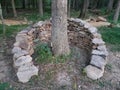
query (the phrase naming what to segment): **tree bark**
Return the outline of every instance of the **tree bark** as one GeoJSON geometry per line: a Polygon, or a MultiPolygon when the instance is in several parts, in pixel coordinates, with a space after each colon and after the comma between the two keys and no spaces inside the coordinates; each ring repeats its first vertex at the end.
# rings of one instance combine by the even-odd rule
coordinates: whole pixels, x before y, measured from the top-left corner
{"type": "Polygon", "coordinates": [[[120,9],[120,0],[118,0],[118,4],[116,9],[115,12],[113,20],[116,24],[117,22],[119,17],[120,9]]]}
{"type": "Polygon", "coordinates": [[[79,16],[80,18],[84,18],[85,17],[88,10],[89,4],[89,0],[84,0],[83,4],[83,8],[81,8],[81,11],[79,16]]]}
{"type": "Polygon", "coordinates": [[[108,7],[108,8],[107,12],[111,12],[113,8],[113,6],[114,0],[109,0],[108,7]]]}
{"type": "Polygon", "coordinates": [[[68,17],[70,17],[71,5],[71,0],[68,0],[68,17]]]}
{"type": "Polygon", "coordinates": [[[41,0],[39,0],[39,6],[38,4],[39,9],[39,13],[42,17],[43,15],[43,1],[41,0]]]}
{"type": "Polygon", "coordinates": [[[4,19],[2,14],[2,10],[1,5],[0,3],[0,17],[2,22],[3,28],[3,35],[5,39],[6,28],[5,27],[4,19]]]}
{"type": "Polygon", "coordinates": [[[52,47],[53,53],[55,56],[64,55],[68,55],[70,52],[68,41],[67,32],[67,0],[52,0],[52,39],[51,37],[52,43],[52,47]]]}
{"type": "Polygon", "coordinates": [[[17,12],[16,11],[15,4],[14,0],[12,0],[12,6],[14,17],[17,17],[17,12]]]}

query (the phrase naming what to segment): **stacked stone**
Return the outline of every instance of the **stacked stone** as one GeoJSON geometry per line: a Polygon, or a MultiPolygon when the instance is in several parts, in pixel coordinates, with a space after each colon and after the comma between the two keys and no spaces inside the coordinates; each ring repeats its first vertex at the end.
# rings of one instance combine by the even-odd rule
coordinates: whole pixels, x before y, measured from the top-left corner
{"type": "Polygon", "coordinates": [[[94,80],[101,78],[103,75],[105,66],[107,62],[107,57],[108,53],[106,48],[105,43],[102,39],[101,36],[97,31],[98,31],[97,28],[96,28],[92,26],[88,23],[84,21],[83,21],[80,19],[74,19],[72,18],[68,20],[76,23],[79,23],[80,26],[86,28],[82,30],[86,30],[92,35],[89,35],[93,37],[89,39],[91,39],[92,46],[91,57],[90,63],[85,69],[86,73],[88,77],[94,80]]]}
{"type": "MultiPolygon", "coordinates": [[[[108,53],[106,49],[105,43],[102,39],[100,34],[97,32],[97,28],[96,28],[92,26],[88,23],[84,21],[80,20],[82,19],[78,19],[70,18],[72,19],[68,19],[68,36],[70,44],[73,44],[81,48],[85,48],[89,50],[91,54],[90,63],[85,69],[87,76],[92,79],[98,79],[103,76],[105,66],[107,61],[107,57],[108,53]]],[[[40,40],[41,41],[45,42],[49,42],[50,41],[51,33],[51,23],[47,21],[44,22],[40,21],[39,22],[30,27],[29,27],[24,30],[23,30],[17,34],[16,38],[16,42],[14,44],[14,48],[12,49],[12,53],[14,54],[13,58],[14,62],[14,67],[16,68],[17,76],[19,80],[19,81],[24,83],[29,81],[30,78],[34,75],[38,75],[38,68],[33,64],[31,55],[34,53],[33,44],[33,42],[36,38],[40,40]]]]}
{"type": "Polygon", "coordinates": [[[73,20],[68,20],[68,37],[70,44],[72,44],[80,48],[84,48],[88,50],[89,51],[91,51],[91,48],[89,47],[92,47],[92,42],[91,44],[92,40],[91,42],[92,37],[91,33],[85,28],[83,27],[85,26],[81,25],[77,22],[71,21],[73,20]]]}
{"type": "MultiPolygon", "coordinates": [[[[26,28],[26,29],[19,32],[16,36],[16,42],[14,44],[14,49],[13,47],[12,52],[14,55],[13,54],[14,66],[15,67],[17,74],[17,76],[20,82],[24,83],[28,82],[31,77],[35,75],[38,75],[38,68],[33,64],[32,60],[32,56],[30,56],[34,53],[33,44],[33,40],[36,36],[36,28],[32,27],[30,27],[26,28]]],[[[35,23],[34,27],[36,25],[35,23]]]]}

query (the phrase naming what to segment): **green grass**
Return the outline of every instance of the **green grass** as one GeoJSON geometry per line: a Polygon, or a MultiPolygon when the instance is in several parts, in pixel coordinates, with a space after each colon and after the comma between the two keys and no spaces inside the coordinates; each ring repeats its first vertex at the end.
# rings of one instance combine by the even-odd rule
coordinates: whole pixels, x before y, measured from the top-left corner
{"type": "Polygon", "coordinates": [[[103,27],[99,28],[100,32],[102,35],[103,40],[108,44],[111,46],[111,50],[114,51],[120,51],[120,28],[116,27],[108,28],[110,27],[103,27]]]}
{"type": "Polygon", "coordinates": [[[50,48],[47,44],[43,43],[41,44],[40,44],[36,47],[35,52],[36,50],[36,56],[37,56],[35,60],[36,60],[37,63],[57,63],[55,64],[59,63],[63,63],[67,60],[69,59],[70,55],[54,56],[53,57],[52,52],[50,48]]]}
{"type": "MultiPolygon", "coordinates": [[[[29,25],[16,25],[6,26],[8,25],[5,26],[6,30],[6,37],[9,37],[13,34],[27,27],[29,25]]],[[[3,35],[3,31],[1,23],[0,25],[0,37],[4,36],[3,35]]]]}
{"type": "Polygon", "coordinates": [[[2,83],[0,83],[0,90],[14,90],[12,86],[10,86],[10,84],[6,82],[2,83]]]}

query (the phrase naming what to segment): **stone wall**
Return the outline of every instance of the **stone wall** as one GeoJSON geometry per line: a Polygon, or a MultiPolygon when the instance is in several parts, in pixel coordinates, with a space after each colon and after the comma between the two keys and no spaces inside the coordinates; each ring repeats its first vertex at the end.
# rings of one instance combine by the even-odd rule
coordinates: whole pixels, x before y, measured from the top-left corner
{"type": "MultiPolygon", "coordinates": [[[[102,39],[100,34],[96,31],[98,31],[97,28],[96,28],[92,26],[88,23],[80,19],[76,19],[72,18],[70,19],[68,19],[68,35],[69,43],[70,45],[74,45],[80,48],[84,48],[88,50],[91,54],[90,61],[89,65],[85,68],[86,73],[88,77],[95,80],[96,79],[98,79],[103,76],[104,70],[107,60],[107,53],[108,55],[106,48],[105,43],[102,39]]],[[[38,69],[33,63],[32,59],[33,59],[31,55],[34,53],[34,49],[33,48],[34,44],[34,40],[38,39],[43,42],[51,43],[50,41],[51,35],[51,23],[48,21],[39,21],[39,22],[31,26],[30,26],[24,30],[23,30],[16,35],[16,41],[14,44],[14,48],[12,49],[13,57],[14,65],[19,81],[24,83],[29,81],[30,78],[35,75],[38,75],[38,69]]],[[[52,43],[51,45],[52,48],[52,43]]]]}

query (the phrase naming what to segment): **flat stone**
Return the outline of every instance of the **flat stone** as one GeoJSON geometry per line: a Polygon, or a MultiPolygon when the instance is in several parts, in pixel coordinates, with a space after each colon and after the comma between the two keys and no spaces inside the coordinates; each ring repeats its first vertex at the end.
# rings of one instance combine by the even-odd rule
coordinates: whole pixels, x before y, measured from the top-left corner
{"type": "Polygon", "coordinates": [[[33,47],[30,47],[29,51],[28,49],[29,55],[31,55],[35,52],[34,51],[33,47]]]}
{"type": "Polygon", "coordinates": [[[37,30],[35,28],[31,28],[30,32],[29,30],[27,34],[31,36],[33,36],[33,33],[37,30]]]}
{"type": "Polygon", "coordinates": [[[85,23],[84,27],[86,28],[90,28],[92,26],[88,23],[85,23]]]}
{"type": "Polygon", "coordinates": [[[13,59],[14,57],[14,60],[22,56],[27,55],[30,53],[25,50],[21,50],[20,52],[14,54],[13,59]]]}
{"type": "Polygon", "coordinates": [[[12,50],[13,55],[15,53],[17,53],[21,51],[21,48],[19,47],[14,47],[12,50]]]}
{"type": "Polygon", "coordinates": [[[93,38],[99,38],[100,39],[101,38],[101,34],[97,33],[93,33],[93,38]]]}
{"type": "Polygon", "coordinates": [[[28,31],[29,30],[23,30],[19,32],[19,34],[24,33],[26,34],[28,31]]]}
{"type": "Polygon", "coordinates": [[[105,45],[99,45],[97,48],[98,50],[103,51],[107,51],[107,50],[105,45]]]}
{"type": "Polygon", "coordinates": [[[24,40],[20,42],[19,47],[25,50],[26,50],[30,49],[30,45],[31,46],[29,42],[30,41],[26,41],[24,40]]]}
{"type": "Polygon", "coordinates": [[[20,66],[30,62],[32,61],[32,57],[29,55],[25,56],[22,56],[18,58],[18,59],[14,61],[14,65],[16,66],[20,66]]]}
{"type": "Polygon", "coordinates": [[[108,56],[108,52],[106,51],[93,50],[92,49],[92,54],[99,55],[108,56]]]}
{"type": "Polygon", "coordinates": [[[92,41],[93,44],[102,45],[106,44],[105,43],[102,39],[96,38],[95,37],[92,41]]]}
{"type": "Polygon", "coordinates": [[[20,42],[19,44],[19,42],[15,42],[14,45],[14,47],[19,47],[20,42]]]}
{"type": "Polygon", "coordinates": [[[26,65],[21,66],[18,70],[17,75],[17,76],[20,82],[25,83],[29,81],[32,76],[37,75],[38,75],[38,68],[37,67],[33,65],[28,65],[30,66],[26,65]]]}
{"type": "Polygon", "coordinates": [[[106,64],[106,60],[102,57],[97,55],[92,55],[91,59],[90,64],[102,69],[103,69],[106,64]]]}
{"type": "Polygon", "coordinates": [[[36,23],[33,25],[34,28],[42,26],[44,22],[42,21],[40,21],[36,23]]]}
{"type": "Polygon", "coordinates": [[[91,26],[91,27],[88,28],[88,31],[93,34],[96,33],[97,33],[97,28],[91,26]]]}
{"type": "Polygon", "coordinates": [[[26,41],[27,41],[29,36],[27,35],[17,34],[16,39],[17,42],[26,41]]]}
{"type": "Polygon", "coordinates": [[[85,71],[87,75],[87,77],[88,77],[93,80],[96,80],[102,77],[104,72],[104,69],[102,70],[98,68],[91,65],[88,65],[85,69],[85,71]]]}

